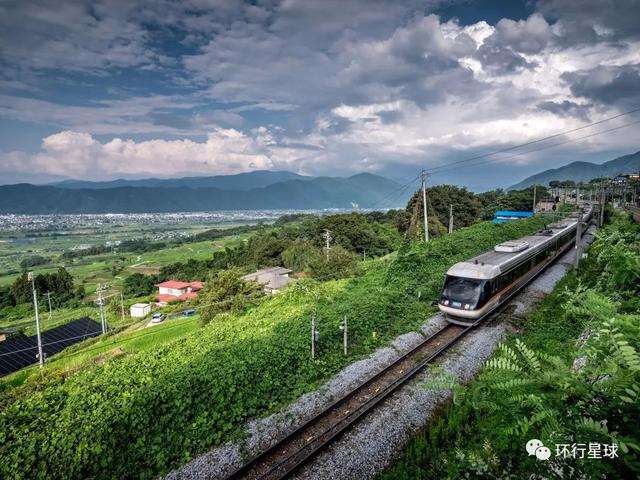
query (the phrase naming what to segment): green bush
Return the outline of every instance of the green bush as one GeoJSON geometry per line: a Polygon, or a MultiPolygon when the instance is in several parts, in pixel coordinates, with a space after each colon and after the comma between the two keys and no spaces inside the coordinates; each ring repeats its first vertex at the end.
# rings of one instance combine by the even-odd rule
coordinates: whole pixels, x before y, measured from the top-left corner
{"type": "Polygon", "coordinates": [[[354,253],[350,252],[338,245],[335,245],[328,252],[318,256],[309,263],[309,273],[314,277],[324,279],[333,279],[344,278],[356,275],[358,272],[358,258],[354,253]]]}
{"type": "Polygon", "coordinates": [[[248,282],[241,279],[241,271],[236,268],[219,272],[208,279],[198,296],[198,300],[200,317],[199,321],[202,326],[209,323],[218,315],[222,313],[231,312],[235,314],[240,314],[244,312],[246,308],[255,303],[263,294],[262,286],[254,282],[248,282]]]}

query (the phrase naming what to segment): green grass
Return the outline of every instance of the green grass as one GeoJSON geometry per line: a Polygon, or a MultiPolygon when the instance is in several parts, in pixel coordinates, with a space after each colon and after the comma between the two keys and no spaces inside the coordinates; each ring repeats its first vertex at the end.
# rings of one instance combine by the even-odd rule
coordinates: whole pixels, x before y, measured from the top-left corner
{"type": "Polygon", "coordinates": [[[301,281],[242,315],[221,315],[206,327],[186,334],[175,341],[107,361],[104,365],[92,365],[64,378],[43,376],[39,383],[7,390],[0,417],[0,431],[4,431],[4,445],[0,445],[0,472],[7,478],[153,478],[210,447],[240,435],[248,418],[277,411],[285,404],[316,387],[347,364],[371,352],[399,334],[416,329],[435,308],[432,302],[437,298],[444,273],[450,264],[492,247],[497,241],[518,237],[540,228],[544,221],[538,218],[504,225],[479,224],[434,241],[403,247],[396,257],[368,262],[362,277],[327,282],[301,281]],[[309,358],[309,323],[311,314],[317,315],[321,341],[316,361],[309,358]],[[343,314],[349,317],[351,343],[349,357],[342,354],[340,323],[343,314]]]}
{"type": "MultiPolygon", "coordinates": [[[[109,253],[67,260],[61,258],[62,253],[80,244],[98,245],[110,241],[132,238],[164,230],[156,227],[152,230],[144,228],[134,229],[129,226],[102,231],[79,229],[71,234],[58,236],[26,237],[21,233],[0,235],[0,286],[11,284],[21,273],[20,260],[33,255],[39,255],[53,259],[50,263],[31,268],[38,273],[49,273],[55,271],[58,266],[65,266],[79,283],[87,283],[87,292],[92,293],[95,289],[95,284],[107,282],[119,284],[123,275],[131,273],[128,268],[133,265],[141,263],[156,267],[172,262],[208,258],[214,250],[218,250],[231,243],[246,238],[247,234],[230,236],[211,241],[192,242],[140,254],[131,252],[109,253]],[[114,277],[110,267],[124,258],[125,271],[114,277]]],[[[187,226],[179,230],[196,233],[212,227],[203,225],[187,226]]],[[[178,230],[174,227],[164,227],[168,230],[178,230]]]]}

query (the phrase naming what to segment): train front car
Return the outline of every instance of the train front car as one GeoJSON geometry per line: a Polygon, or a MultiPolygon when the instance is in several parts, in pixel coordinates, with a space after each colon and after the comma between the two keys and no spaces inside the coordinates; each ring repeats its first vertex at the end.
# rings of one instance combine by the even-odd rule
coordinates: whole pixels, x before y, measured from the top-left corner
{"type": "Polygon", "coordinates": [[[467,325],[481,317],[494,306],[491,296],[491,281],[500,271],[493,265],[471,262],[459,262],[452,266],[447,272],[439,303],[439,309],[446,314],[449,322],[467,325]]]}

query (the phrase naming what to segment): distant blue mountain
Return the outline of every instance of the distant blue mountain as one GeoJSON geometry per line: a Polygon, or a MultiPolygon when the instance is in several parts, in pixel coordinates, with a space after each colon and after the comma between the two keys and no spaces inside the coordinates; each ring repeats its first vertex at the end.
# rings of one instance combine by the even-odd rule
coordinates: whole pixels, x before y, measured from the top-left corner
{"type": "Polygon", "coordinates": [[[540,185],[547,185],[551,181],[558,181],[569,180],[586,182],[594,178],[605,177],[611,177],[621,174],[634,173],[640,171],[640,151],[635,153],[619,157],[601,164],[596,164],[588,162],[580,161],[573,162],[556,169],[549,169],[529,177],[510,187],[509,190],[518,190],[530,187],[535,184],[540,185]]]}
{"type": "Polygon", "coordinates": [[[66,180],[48,184],[60,188],[83,189],[106,189],[122,187],[178,187],[201,188],[217,188],[227,190],[249,190],[268,186],[279,182],[291,180],[304,180],[313,178],[286,171],[274,171],[259,170],[255,171],[231,175],[201,176],[174,178],[168,179],[152,178],[129,180],[131,179],[118,179],[110,181],[100,181],[96,182],[80,180],[66,180]]]}
{"type": "Polygon", "coordinates": [[[384,208],[403,206],[412,192],[407,192],[402,196],[398,196],[399,184],[391,180],[374,174],[362,173],[345,178],[337,177],[303,177],[286,180],[255,188],[248,188],[246,183],[241,183],[242,189],[225,189],[214,187],[194,187],[196,179],[189,179],[188,186],[172,186],[164,184],[160,186],[124,186],[92,188],[71,188],[68,183],[64,186],[20,184],[0,186],[0,213],[33,214],[72,213],[125,213],[273,209],[305,209],[350,208],[354,206],[384,208]]]}

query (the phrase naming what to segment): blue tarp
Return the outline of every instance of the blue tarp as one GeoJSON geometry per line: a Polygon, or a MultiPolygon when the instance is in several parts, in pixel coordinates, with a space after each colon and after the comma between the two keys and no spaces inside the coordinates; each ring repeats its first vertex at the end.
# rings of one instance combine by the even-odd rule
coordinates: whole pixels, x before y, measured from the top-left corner
{"type": "Polygon", "coordinates": [[[527,211],[509,211],[505,210],[503,211],[496,211],[493,219],[493,223],[503,223],[509,221],[516,220],[524,218],[529,218],[533,216],[535,212],[527,211]]]}

